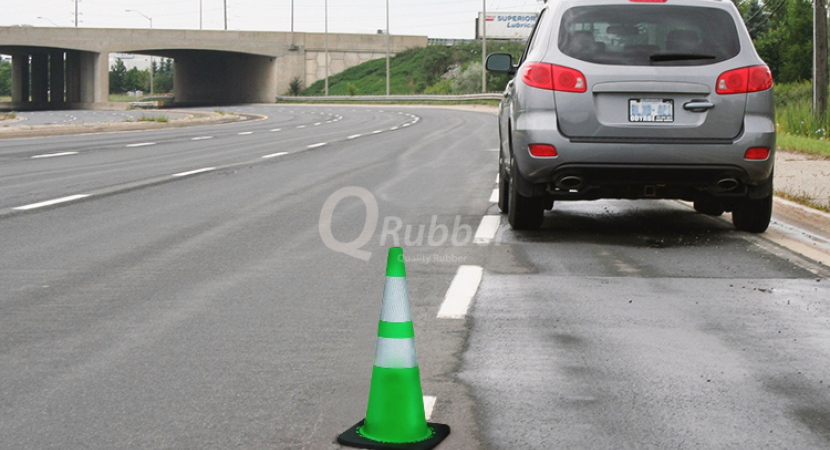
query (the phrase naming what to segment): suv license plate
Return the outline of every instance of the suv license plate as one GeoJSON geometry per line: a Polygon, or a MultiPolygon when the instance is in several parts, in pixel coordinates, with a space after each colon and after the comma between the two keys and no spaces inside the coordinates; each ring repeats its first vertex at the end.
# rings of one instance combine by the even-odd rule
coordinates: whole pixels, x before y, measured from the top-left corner
{"type": "Polygon", "coordinates": [[[674,101],[670,99],[629,99],[629,122],[673,122],[674,118],[674,101]]]}

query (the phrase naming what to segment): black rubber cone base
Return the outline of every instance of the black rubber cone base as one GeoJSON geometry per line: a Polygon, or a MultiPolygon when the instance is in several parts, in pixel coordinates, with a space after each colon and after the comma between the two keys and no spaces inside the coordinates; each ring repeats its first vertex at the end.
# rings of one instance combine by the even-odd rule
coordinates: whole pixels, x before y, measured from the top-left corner
{"type": "Polygon", "coordinates": [[[448,425],[435,423],[427,423],[428,427],[433,430],[433,435],[429,438],[423,441],[411,443],[386,443],[370,440],[362,436],[358,431],[365,421],[361,421],[337,437],[337,442],[341,445],[358,448],[380,450],[392,449],[411,450],[429,450],[434,448],[440,444],[450,433],[450,428],[448,425]]]}

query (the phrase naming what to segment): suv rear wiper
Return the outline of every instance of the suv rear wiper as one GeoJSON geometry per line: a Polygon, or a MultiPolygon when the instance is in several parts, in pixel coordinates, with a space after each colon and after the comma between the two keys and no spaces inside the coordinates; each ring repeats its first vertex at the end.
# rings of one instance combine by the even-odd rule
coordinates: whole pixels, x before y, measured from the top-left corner
{"type": "Polygon", "coordinates": [[[649,56],[651,62],[670,61],[693,60],[706,59],[714,59],[717,57],[713,55],[702,54],[686,53],[656,53],[649,56]]]}

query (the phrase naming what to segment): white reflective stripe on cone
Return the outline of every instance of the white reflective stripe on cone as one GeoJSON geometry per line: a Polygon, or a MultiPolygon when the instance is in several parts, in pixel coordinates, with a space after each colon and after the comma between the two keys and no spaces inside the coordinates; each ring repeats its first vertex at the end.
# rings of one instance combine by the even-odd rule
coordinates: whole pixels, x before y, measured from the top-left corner
{"type": "Polygon", "coordinates": [[[402,277],[386,277],[380,320],[387,322],[411,322],[411,314],[409,300],[407,290],[406,278],[402,277]]]}
{"type": "Polygon", "coordinates": [[[378,367],[394,369],[404,369],[417,367],[417,363],[414,338],[400,339],[394,339],[378,337],[374,365],[378,367]]]}

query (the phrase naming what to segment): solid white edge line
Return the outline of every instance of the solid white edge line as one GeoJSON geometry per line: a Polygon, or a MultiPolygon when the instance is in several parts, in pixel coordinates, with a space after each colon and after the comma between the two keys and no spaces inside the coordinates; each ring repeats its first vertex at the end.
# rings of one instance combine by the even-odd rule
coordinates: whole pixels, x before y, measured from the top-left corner
{"type": "Polygon", "coordinates": [[[499,227],[500,226],[501,216],[497,215],[485,215],[482,219],[473,239],[473,243],[478,244],[490,244],[496,235],[499,227]]]}
{"type": "Polygon", "coordinates": [[[492,203],[497,203],[499,198],[499,189],[497,188],[495,189],[494,189],[490,197],[489,202],[492,203]]]}
{"type": "Polygon", "coordinates": [[[357,134],[353,135],[346,138],[349,139],[349,140],[358,138],[362,136],[361,134],[357,134]]]}
{"type": "Polygon", "coordinates": [[[13,208],[15,210],[21,211],[25,211],[39,208],[72,201],[88,197],[91,195],[83,194],[79,194],[50,200],[32,204],[22,206],[13,208]]]}
{"type": "Polygon", "coordinates": [[[78,154],[78,152],[62,152],[58,153],[44,154],[32,156],[31,159],[39,159],[55,157],[63,156],[74,155],[78,154]]]}
{"type": "Polygon", "coordinates": [[[318,143],[316,144],[308,145],[307,147],[308,149],[312,149],[322,147],[328,144],[326,143],[318,143]]]}
{"type": "Polygon", "coordinates": [[[480,266],[465,266],[460,266],[446,294],[438,313],[437,318],[442,319],[463,319],[465,318],[471,302],[477,291],[483,275],[483,268],[480,266]]]}
{"type": "Polygon", "coordinates": [[[424,408],[426,420],[430,420],[434,409],[435,404],[437,400],[437,397],[424,395],[423,398],[424,408]]]}
{"type": "Polygon", "coordinates": [[[276,157],[281,156],[288,154],[288,152],[279,152],[281,153],[276,153],[262,156],[261,158],[264,159],[268,159],[276,157]]]}
{"type": "Polygon", "coordinates": [[[201,173],[216,170],[216,168],[214,167],[207,167],[209,168],[205,168],[174,174],[171,176],[175,177],[182,177],[201,173]]]}
{"type": "Polygon", "coordinates": [[[135,144],[130,144],[126,145],[126,147],[131,148],[149,146],[156,145],[156,143],[139,143],[135,144]]]}

